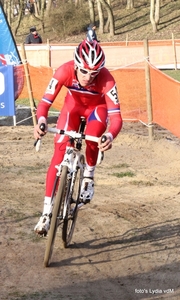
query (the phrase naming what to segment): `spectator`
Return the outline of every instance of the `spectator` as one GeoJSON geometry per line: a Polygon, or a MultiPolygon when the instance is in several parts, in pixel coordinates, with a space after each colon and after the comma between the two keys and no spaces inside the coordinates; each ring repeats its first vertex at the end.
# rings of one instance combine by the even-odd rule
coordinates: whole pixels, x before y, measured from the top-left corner
{"type": "Polygon", "coordinates": [[[30,32],[27,36],[25,40],[25,44],[38,44],[42,43],[42,39],[40,35],[37,33],[36,28],[37,27],[31,27],[30,30],[30,32]]]}
{"type": "Polygon", "coordinates": [[[98,42],[99,42],[101,41],[97,40],[97,36],[95,30],[96,30],[96,26],[94,24],[90,24],[87,29],[87,39],[90,43],[91,42],[94,40],[98,42]]]}

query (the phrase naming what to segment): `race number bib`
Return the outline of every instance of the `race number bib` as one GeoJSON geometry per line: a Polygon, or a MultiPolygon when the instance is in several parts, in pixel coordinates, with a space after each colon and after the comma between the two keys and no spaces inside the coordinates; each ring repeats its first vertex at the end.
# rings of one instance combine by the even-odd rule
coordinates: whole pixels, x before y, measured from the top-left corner
{"type": "Polygon", "coordinates": [[[107,93],[108,97],[112,100],[115,105],[119,104],[118,93],[117,92],[117,88],[115,84],[114,87],[107,93]]]}
{"type": "Polygon", "coordinates": [[[53,95],[55,92],[56,86],[58,82],[58,81],[59,80],[52,78],[47,88],[45,93],[47,93],[53,95]]]}

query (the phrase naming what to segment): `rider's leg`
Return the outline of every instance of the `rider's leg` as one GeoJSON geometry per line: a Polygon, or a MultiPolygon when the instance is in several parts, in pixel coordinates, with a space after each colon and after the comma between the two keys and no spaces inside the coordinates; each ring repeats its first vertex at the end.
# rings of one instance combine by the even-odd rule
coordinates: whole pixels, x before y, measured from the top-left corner
{"type": "MultiPolygon", "coordinates": [[[[57,170],[55,167],[56,165],[60,164],[63,159],[68,139],[69,138],[62,135],[56,135],[54,141],[54,153],[49,167],[47,172],[46,181],[46,188],[44,201],[43,212],[38,223],[37,224],[34,229],[38,234],[42,235],[46,235],[48,230],[50,226],[50,219],[53,205],[51,197],[57,170]]],[[[80,116],[78,119],[78,115],[77,112],[73,110],[73,105],[71,105],[72,112],[67,110],[66,101],[57,122],[57,128],[60,128],[66,130],[78,130],[80,122],[80,116]]]]}
{"type": "MultiPolygon", "coordinates": [[[[89,141],[86,141],[86,165],[84,173],[84,178],[82,184],[80,197],[83,202],[86,203],[90,202],[94,194],[94,174],[97,161],[98,153],[99,151],[97,143],[89,141]]],[[[86,134],[95,136],[99,137],[105,132],[107,125],[107,109],[105,105],[100,105],[95,108],[95,109],[89,116],[87,122],[86,130],[86,134]]]]}
{"type": "Polygon", "coordinates": [[[55,142],[54,149],[54,153],[49,167],[47,172],[46,179],[46,190],[44,199],[43,212],[37,224],[34,229],[37,234],[42,235],[46,235],[49,229],[50,225],[50,221],[52,210],[53,205],[51,197],[54,183],[57,171],[58,170],[54,167],[57,165],[61,162],[65,151],[64,146],[60,148],[60,144],[56,143],[55,142]]]}

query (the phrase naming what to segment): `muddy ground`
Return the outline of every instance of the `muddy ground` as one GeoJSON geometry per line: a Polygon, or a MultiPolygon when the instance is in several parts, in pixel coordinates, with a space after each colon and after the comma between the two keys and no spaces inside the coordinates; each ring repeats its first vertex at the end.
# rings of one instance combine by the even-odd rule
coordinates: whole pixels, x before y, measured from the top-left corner
{"type": "Polygon", "coordinates": [[[40,153],[36,153],[33,146],[33,126],[0,126],[0,180],[1,184],[0,195],[0,300],[30,299],[41,300],[59,299],[68,300],[104,300],[169,299],[176,300],[180,299],[180,281],[179,277],[180,263],[180,140],[162,128],[156,127],[154,141],[150,143],[148,139],[148,129],[139,123],[125,123],[121,133],[115,141],[112,150],[106,152],[104,162],[97,167],[95,181],[95,195],[91,203],[80,210],[73,239],[70,248],[64,249],[61,240],[60,231],[56,242],[51,265],[48,269],[43,267],[43,260],[46,242],[46,238],[39,238],[34,234],[33,229],[41,213],[44,195],[46,171],[53,151],[53,137],[49,134],[44,139],[40,153]]]}

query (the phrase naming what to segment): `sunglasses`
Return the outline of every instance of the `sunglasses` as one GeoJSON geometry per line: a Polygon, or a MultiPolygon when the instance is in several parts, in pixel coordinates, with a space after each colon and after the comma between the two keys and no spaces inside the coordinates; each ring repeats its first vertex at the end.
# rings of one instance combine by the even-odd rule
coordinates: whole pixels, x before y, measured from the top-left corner
{"type": "Polygon", "coordinates": [[[99,71],[89,71],[86,69],[82,68],[78,68],[79,70],[83,75],[90,74],[91,77],[94,77],[98,75],[99,73],[99,71]]]}

